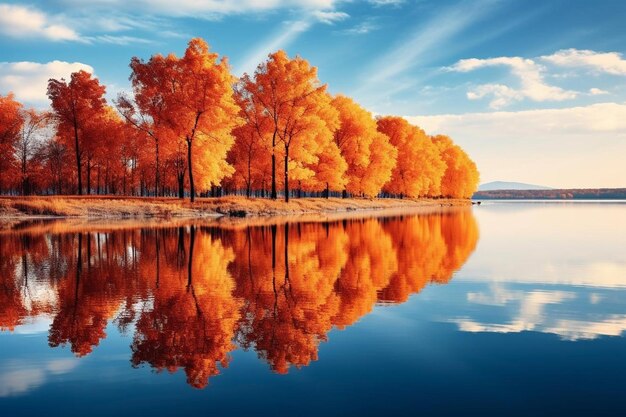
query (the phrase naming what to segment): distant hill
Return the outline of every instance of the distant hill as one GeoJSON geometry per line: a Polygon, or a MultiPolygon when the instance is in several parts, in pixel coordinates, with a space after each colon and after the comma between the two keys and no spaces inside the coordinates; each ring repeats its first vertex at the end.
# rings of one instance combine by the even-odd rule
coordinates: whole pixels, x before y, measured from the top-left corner
{"type": "Polygon", "coordinates": [[[568,199],[572,200],[597,199],[626,199],[626,188],[615,188],[613,189],[560,189],[526,190],[494,190],[478,191],[471,197],[474,199],[482,199],[486,200],[493,199],[511,199],[515,200],[532,199],[568,199]]]}
{"type": "Polygon", "coordinates": [[[506,190],[549,190],[552,188],[543,186],[531,184],[516,182],[496,181],[482,184],[478,187],[478,191],[483,191],[506,190]]]}

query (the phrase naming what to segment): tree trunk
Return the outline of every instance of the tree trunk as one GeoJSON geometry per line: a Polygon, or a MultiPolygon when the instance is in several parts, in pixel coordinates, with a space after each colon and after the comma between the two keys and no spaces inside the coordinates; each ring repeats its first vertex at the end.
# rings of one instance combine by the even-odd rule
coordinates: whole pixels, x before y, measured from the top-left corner
{"type": "Polygon", "coordinates": [[[184,173],[183,175],[177,174],[178,184],[178,196],[180,199],[184,199],[184,173]]]}
{"type": "Polygon", "coordinates": [[[78,186],[78,195],[82,195],[82,181],[81,164],[81,160],[79,146],[78,128],[76,120],[74,118],[74,126],[75,146],[75,150],[77,166],[78,183],[77,188],[78,186]]]}
{"type": "Polygon", "coordinates": [[[288,166],[288,153],[289,155],[288,147],[286,147],[285,150],[284,165],[285,163],[284,172],[284,186],[285,198],[285,202],[289,202],[289,187],[288,166]]]}
{"type": "Polygon", "coordinates": [[[272,140],[272,178],[271,195],[271,199],[277,199],[276,180],[276,158],[275,154],[276,136],[277,133],[275,129],[272,140]]]}
{"type": "Polygon", "coordinates": [[[187,143],[188,153],[187,151],[188,161],[189,176],[190,186],[190,199],[192,203],[194,202],[195,198],[195,189],[193,177],[192,156],[192,141],[188,139],[187,138],[187,143]]]}
{"type": "Polygon", "coordinates": [[[155,140],[155,154],[156,152],[155,159],[155,196],[158,196],[159,194],[160,172],[159,169],[159,144],[158,140],[155,140]]]}
{"type": "Polygon", "coordinates": [[[329,184],[327,181],[326,186],[326,192],[325,196],[327,200],[329,197],[329,184]]]}
{"type": "Polygon", "coordinates": [[[248,155],[248,162],[247,166],[248,170],[248,174],[246,188],[246,194],[247,198],[250,198],[251,190],[251,157],[252,156],[248,155]]]}
{"type": "Polygon", "coordinates": [[[86,171],[87,177],[87,187],[86,194],[89,195],[91,190],[91,158],[88,158],[87,165],[87,173],[86,171]]]}
{"type": "Polygon", "coordinates": [[[24,154],[22,157],[21,163],[22,179],[22,194],[23,196],[26,195],[26,158],[24,154]]]}

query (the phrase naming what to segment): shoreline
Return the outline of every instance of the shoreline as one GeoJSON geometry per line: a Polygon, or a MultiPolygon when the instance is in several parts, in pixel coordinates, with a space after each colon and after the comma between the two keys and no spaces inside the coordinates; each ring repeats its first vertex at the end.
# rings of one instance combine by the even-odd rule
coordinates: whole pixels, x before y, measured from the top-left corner
{"type": "Polygon", "coordinates": [[[121,220],[126,219],[142,220],[157,219],[201,219],[266,217],[299,217],[305,215],[345,215],[349,213],[412,211],[416,209],[434,211],[447,207],[458,207],[471,206],[473,201],[462,199],[406,199],[378,198],[374,199],[356,198],[313,198],[291,199],[289,203],[279,200],[233,196],[210,198],[199,198],[193,203],[173,197],[64,196],[0,196],[0,222],[46,219],[121,220]]]}

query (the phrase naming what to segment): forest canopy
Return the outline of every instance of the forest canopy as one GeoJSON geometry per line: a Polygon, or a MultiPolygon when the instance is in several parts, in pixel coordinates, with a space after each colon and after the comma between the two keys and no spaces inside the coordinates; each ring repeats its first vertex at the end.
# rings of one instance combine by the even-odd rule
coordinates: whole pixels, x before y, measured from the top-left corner
{"type": "Polygon", "coordinates": [[[230,194],[276,198],[315,196],[429,198],[470,198],[477,188],[479,177],[477,167],[467,154],[447,136],[429,136],[421,129],[396,116],[375,116],[348,96],[331,94],[317,76],[317,68],[301,57],[291,58],[282,50],[273,53],[250,74],[237,78],[232,73],[227,59],[212,51],[204,40],[197,38],[190,41],[183,56],[155,54],[146,60],[134,56],[130,63],[131,92],[121,94],[110,102],[105,99],[106,88],[92,74],[82,71],[71,74],[70,79],[49,79],[47,93],[51,103],[48,110],[27,109],[11,92],[0,92],[0,193],[9,195],[94,194],[191,197],[230,194]]]}

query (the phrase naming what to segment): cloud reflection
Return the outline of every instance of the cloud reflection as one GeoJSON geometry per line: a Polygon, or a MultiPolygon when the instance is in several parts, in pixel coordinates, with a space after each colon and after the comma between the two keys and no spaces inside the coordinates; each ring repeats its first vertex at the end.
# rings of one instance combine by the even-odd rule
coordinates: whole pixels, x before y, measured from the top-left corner
{"type": "Polygon", "coordinates": [[[70,372],[78,366],[78,360],[71,358],[67,359],[57,359],[51,360],[41,363],[33,363],[25,361],[13,361],[7,364],[0,366],[0,370],[5,368],[5,371],[0,371],[0,397],[17,396],[32,390],[44,384],[51,376],[65,374],[70,372]]]}

